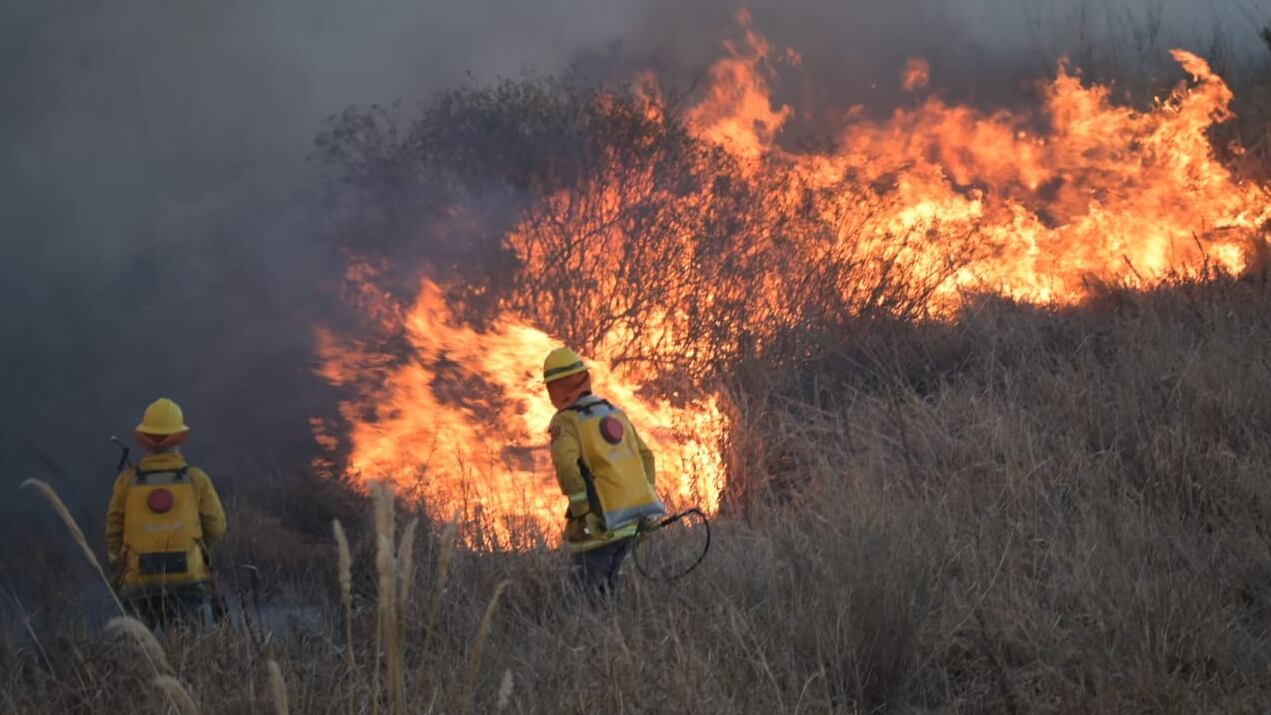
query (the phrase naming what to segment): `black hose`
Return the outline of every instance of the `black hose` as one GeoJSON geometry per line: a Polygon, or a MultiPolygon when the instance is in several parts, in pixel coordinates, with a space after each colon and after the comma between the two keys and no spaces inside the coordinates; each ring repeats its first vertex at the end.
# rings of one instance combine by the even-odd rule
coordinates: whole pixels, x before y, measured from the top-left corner
{"type": "Polygon", "coordinates": [[[653,581],[666,582],[674,581],[687,575],[697,568],[703,561],[711,545],[711,534],[709,521],[704,512],[695,507],[663,519],[659,524],[659,530],[665,527],[676,523],[688,516],[695,514],[701,518],[706,537],[704,547],[694,562],[681,572],[670,576],[655,576],[646,570],[640,559],[640,546],[642,542],[638,537],[633,552],[633,560],[639,573],[646,578],[653,581]]]}

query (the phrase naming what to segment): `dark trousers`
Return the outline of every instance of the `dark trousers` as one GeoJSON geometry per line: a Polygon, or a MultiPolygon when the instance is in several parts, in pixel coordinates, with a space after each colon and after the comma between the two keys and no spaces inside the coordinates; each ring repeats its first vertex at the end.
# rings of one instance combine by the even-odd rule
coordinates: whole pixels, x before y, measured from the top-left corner
{"type": "Polygon", "coordinates": [[[206,584],[202,582],[164,588],[125,590],[121,595],[121,600],[129,613],[152,629],[164,629],[170,625],[183,624],[195,626],[208,625],[210,614],[209,592],[206,584]]]}
{"type": "Polygon", "coordinates": [[[617,593],[621,565],[632,549],[634,538],[627,538],[589,551],[573,555],[574,565],[573,576],[576,584],[582,589],[592,603],[597,603],[612,595],[617,593]]]}

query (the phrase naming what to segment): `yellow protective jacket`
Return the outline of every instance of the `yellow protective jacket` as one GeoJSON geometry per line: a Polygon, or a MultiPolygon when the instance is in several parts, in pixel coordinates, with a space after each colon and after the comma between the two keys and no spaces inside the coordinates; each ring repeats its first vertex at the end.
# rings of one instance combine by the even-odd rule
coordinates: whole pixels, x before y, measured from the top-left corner
{"type": "Polygon", "coordinates": [[[182,455],[174,451],[147,454],[137,466],[121,473],[115,482],[106,520],[106,539],[109,558],[118,584],[127,589],[160,588],[204,581],[211,577],[208,552],[226,531],[226,516],[213,484],[205,472],[188,464],[182,455]]]}
{"type": "Polygon", "coordinates": [[[593,395],[584,395],[571,406],[557,412],[550,422],[551,454],[561,492],[569,499],[564,539],[574,553],[580,553],[635,535],[641,520],[663,514],[665,510],[655,492],[655,457],[625,414],[606,401],[593,395]]]}

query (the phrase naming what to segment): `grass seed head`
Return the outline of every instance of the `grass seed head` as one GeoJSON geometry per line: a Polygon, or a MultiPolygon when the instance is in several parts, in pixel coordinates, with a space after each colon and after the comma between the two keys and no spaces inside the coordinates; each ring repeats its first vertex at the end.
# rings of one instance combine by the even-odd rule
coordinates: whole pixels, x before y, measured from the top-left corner
{"type": "Polygon", "coordinates": [[[279,666],[275,660],[271,658],[266,663],[270,693],[276,715],[289,715],[288,697],[285,683],[279,666]]]}
{"type": "Polygon", "coordinates": [[[99,560],[89,545],[82,531],[64,503],[50,485],[43,481],[35,479],[28,479],[23,482],[22,487],[33,487],[39,491],[46,501],[50,504],[71,533],[73,538],[86,558],[97,572],[104,578],[106,577],[99,560]]]}
{"type": "Polygon", "coordinates": [[[352,565],[351,553],[346,534],[339,520],[335,519],[333,523],[334,538],[337,546],[337,559],[338,575],[342,601],[346,608],[351,607],[351,583],[352,577],[351,573],[352,565]]]}
{"type": "Polygon", "coordinates": [[[404,532],[400,543],[397,557],[399,581],[399,602],[402,609],[406,607],[410,598],[413,581],[413,550],[415,539],[415,533],[420,520],[416,518],[409,523],[404,532]]]}
{"type": "Polygon", "coordinates": [[[123,616],[111,619],[106,626],[106,632],[115,638],[126,638],[133,641],[139,647],[154,666],[158,675],[170,675],[174,672],[168,660],[165,652],[150,629],[139,621],[131,617],[123,616]]]}
{"type": "Polygon", "coordinates": [[[161,675],[156,677],[153,682],[156,687],[161,690],[176,707],[181,715],[198,715],[198,709],[191,695],[181,682],[172,676],[161,675]]]}

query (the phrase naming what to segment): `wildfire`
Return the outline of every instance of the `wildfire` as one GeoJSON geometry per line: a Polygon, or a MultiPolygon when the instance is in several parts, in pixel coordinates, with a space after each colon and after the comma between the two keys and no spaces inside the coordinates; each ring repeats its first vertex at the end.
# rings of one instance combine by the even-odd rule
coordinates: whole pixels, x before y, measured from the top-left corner
{"type": "MultiPolygon", "coordinates": [[[[457,320],[436,283],[425,281],[414,304],[405,308],[370,290],[362,294],[375,313],[400,322],[412,359],[397,364],[386,354],[342,342],[327,333],[320,333],[321,375],[334,385],[362,385],[367,374],[375,374],[374,388],[341,405],[342,417],[352,426],[347,470],[362,480],[389,480],[406,493],[423,498],[433,514],[443,519],[456,517],[468,527],[469,542],[492,547],[525,547],[543,538],[553,541],[563,507],[550,464],[546,428],[554,412],[542,386],[541,365],[546,354],[561,343],[542,331],[506,316],[479,332],[457,320]]],[[[666,401],[639,395],[639,382],[625,379],[602,358],[589,361],[595,383],[607,398],[624,409],[657,456],[660,475],[659,492],[670,505],[700,504],[713,511],[718,505],[722,479],[719,456],[713,444],[721,421],[715,399],[677,408],[666,401]]],[[[374,273],[361,264],[352,274],[367,281],[374,273]]]]}
{"type": "MultiPolygon", "coordinates": [[[[1043,93],[1044,103],[1037,115],[983,112],[930,97],[916,109],[901,109],[885,122],[853,121],[839,133],[836,152],[793,155],[774,144],[782,123],[794,114],[792,108],[770,104],[768,47],[748,31],[749,49],[731,48],[704,106],[690,113],[690,127],[746,161],[789,162],[813,185],[831,185],[849,173],[889,187],[876,193],[890,206],[874,223],[873,232],[880,238],[927,232],[973,237],[972,256],[940,290],[953,305],[963,291],[991,290],[1036,303],[1073,303],[1085,297],[1089,278],[1108,283],[1141,284],[1172,271],[1186,274],[1206,266],[1242,273],[1255,242],[1265,241],[1265,227],[1271,219],[1271,197],[1263,186],[1237,180],[1215,156],[1206,132],[1231,117],[1232,92],[1203,58],[1178,49],[1171,54],[1192,78],[1147,112],[1113,104],[1109,86],[1086,85],[1064,65],[1043,93]],[[735,128],[739,121],[756,129],[746,133],[735,128]]],[[[945,264],[954,247],[936,240],[908,257],[914,264],[945,264]]],[[[921,90],[931,79],[926,61],[910,60],[901,77],[904,90],[921,90]]],[[[844,209],[831,201],[821,207],[824,212],[844,209]]]]}
{"type": "MultiPolygon", "coordinates": [[[[1145,111],[1115,104],[1108,86],[1088,85],[1062,64],[1035,113],[985,112],[930,96],[882,121],[863,120],[857,112],[839,132],[834,151],[797,153],[777,145],[781,130],[796,110],[772,102],[772,48],[742,15],[743,36],[710,71],[711,84],[683,118],[694,137],[729,153],[752,182],[775,174],[757,211],[775,227],[810,214],[834,232],[773,248],[779,229],[734,259],[743,262],[762,250],[777,250],[791,262],[789,272],[761,271],[750,285],[718,288],[691,297],[704,315],[723,303],[730,288],[771,321],[795,323],[786,305],[802,274],[831,263],[885,255],[917,275],[941,276],[924,295],[932,315],[949,314],[968,292],[992,291],[1035,303],[1072,303],[1084,298],[1090,281],[1139,285],[1172,272],[1187,274],[1214,267],[1239,274],[1265,239],[1271,206],[1266,188],[1239,180],[1216,158],[1206,132],[1229,117],[1233,93],[1202,58],[1179,50],[1173,55],[1192,79],[1145,111]]],[[[319,423],[314,428],[325,447],[345,439],[348,473],[359,479],[388,479],[420,495],[440,519],[456,513],[473,528],[471,542],[513,548],[554,540],[564,505],[552,475],[545,430],[552,413],[536,367],[560,341],[543,329],[547,319],[508,307],[480,329],[464,323],[437,284],[426,280],[411,305],[398,305],[376,288],[376,272],[357,262],[348,276],[368,317],[400,340],[391,351],[321,333],[322,376],[354,392],[340,407],[346,427],[319,423]]],[[[622,360],[633,352],[671,357],[699,355],[696,320],[683,311],[688,289],[669,281],[663,302],[641,307],[639,331],[619,320],[610,326],[590,354],[597,391],[627,411],[659,457],[659,490],[669,502],[718,508],[724,477],[719,445],[726,428],[717,397],[663,397],[649,388],[662,377],[654,363],[622,360]]],[[[624,224],[632,194],[655,195],[684,217],[703,212],[697,197],[666,192],[648,173],[634,172],[545,198],[540,214],[528,218],[503,240],[523,271],[542,276],[564,264],[603,285],[634,259],[656,274],[698,270],[693,229],[680,229],[661,254],[632,252],[633,231],[624,224]],[[569,246],[587,236],[589,251],[546,255],[553,240],[569,246]]],[[[928,63],[912,59],[899,75],[903,90],[919,94],[931,83],[928,63]]],[[[535,296],[545,314],[566,309],[559,295],[535,296]]],[[[845,295],[861,288],[859,276],[839,281],[845,295]]],[[[657,93],[647,74],[637,90],[644,97],[657,93]]],[[[663,121],[661,111],[649,110],[650,121],[663,121]]]]}

